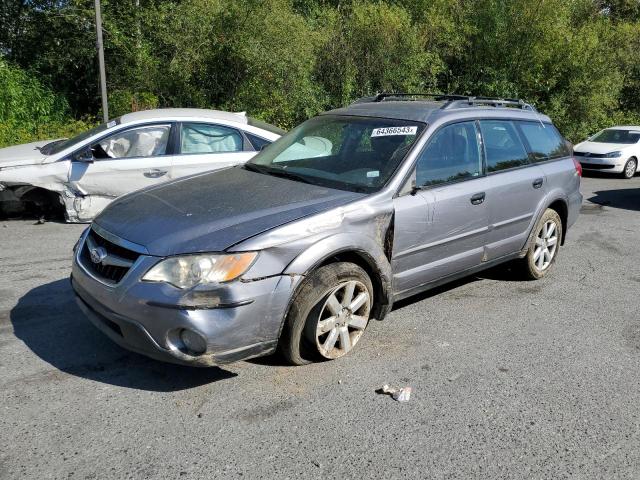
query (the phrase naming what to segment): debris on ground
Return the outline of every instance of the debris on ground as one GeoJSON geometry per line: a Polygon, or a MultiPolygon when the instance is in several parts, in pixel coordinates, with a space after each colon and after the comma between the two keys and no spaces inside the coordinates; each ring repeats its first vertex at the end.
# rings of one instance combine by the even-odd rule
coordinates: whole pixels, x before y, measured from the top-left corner
{"type": "Polygon", "coordinates": [[[393,399],[399,402],[408,402],[410,399],[412,388],[408,386],[399,388],[389,386],[385,384],[382,388],[378,389],[376,392],[380,394],[384,394],[392,396],[393,399]]]}
{"type": "Polygon", "coordinates": [[[41,225],[46,223],[46,221],[45,217],[39,217],[35,224],[33,225],[41,225]]]}

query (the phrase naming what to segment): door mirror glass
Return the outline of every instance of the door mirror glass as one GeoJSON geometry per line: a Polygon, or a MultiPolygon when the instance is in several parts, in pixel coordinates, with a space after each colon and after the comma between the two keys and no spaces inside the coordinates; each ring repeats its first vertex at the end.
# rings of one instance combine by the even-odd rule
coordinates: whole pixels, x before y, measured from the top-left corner
{"type": "Polygon", "coordinates": [[[73,155],[73,161],[83,162],[90,163],[94,161],[94,158],[91,147],[87,147],[73,155]]]}

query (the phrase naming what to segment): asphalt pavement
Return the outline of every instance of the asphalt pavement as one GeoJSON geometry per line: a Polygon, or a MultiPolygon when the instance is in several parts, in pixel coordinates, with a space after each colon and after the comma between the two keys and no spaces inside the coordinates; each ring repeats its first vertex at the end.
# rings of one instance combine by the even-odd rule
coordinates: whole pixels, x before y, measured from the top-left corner
{"type": "Polygon", "coordinates": [[[605,177],[583,179],[584,208],[575,226],[571,229],[552,274],[537,282],[515,281],[506,268],[487,272],[401,302],[384,322],[373,322],[352,354],[337,361],[301,367],[285,367],[278,358],[264,358],[211,369],[197,369],[160,363],[121,349],[90,325],[75,306],[68,280],[72,248],[84,226],[55,223],[35,224],[34,220],[0,221],[0,479],[136,479],[299,478],[620,479],[640,479],[640,178],[629,181],[605,177]],[[409,403],[400,403],[375,391],[384,384],[413,387],[409,403]]]}

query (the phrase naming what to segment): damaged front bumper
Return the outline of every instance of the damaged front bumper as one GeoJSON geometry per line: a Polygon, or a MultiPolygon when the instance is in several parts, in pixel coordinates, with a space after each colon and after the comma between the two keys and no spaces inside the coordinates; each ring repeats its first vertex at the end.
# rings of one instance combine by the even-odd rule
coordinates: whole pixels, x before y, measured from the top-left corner
{"type": "Polygon", "coordinates": [[[195,366],[212,366],[268,354],[275,350],[285,314],[294,291],[302,277],[281,275],[261,279],[238,281],[222,284],[211,290],[198,292],[198,298],[206,301],[206,305],[185,305],[185,292],[169,285],[139,280],[160,258],[142,254],[121,281],[111,286],[98,279],[85,265],[86,259],[82,255],[86,232],[76,248],[71,279],[79,307],[93,324],[115,342],[125,348],[162,361],[195,366]],[[206,344],[206,349],[200,354],[195,354],[187,349],[180,339],[180,332],[185,329],[200,336],[206,344]]]}

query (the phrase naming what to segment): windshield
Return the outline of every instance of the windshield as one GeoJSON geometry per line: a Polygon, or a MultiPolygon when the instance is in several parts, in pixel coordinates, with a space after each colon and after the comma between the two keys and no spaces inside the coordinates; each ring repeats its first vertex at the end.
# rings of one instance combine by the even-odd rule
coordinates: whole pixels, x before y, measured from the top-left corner
{"type": "Polygon", "coordinates": [[[42,147],[41,152],[50,155],[54,155],[66,149],[74,146],[80,143],[94,135],[120,124],[120,120],[119,118],[106,123],[101,124],[93,128],[83,132],[69,139],[54,141],[42,147]]]}
{"type": "Polygon", "coordinates": [[[608,129],[600,132],[592,137],[589,141],[601,143],[624,144],[636,144],[640,138],[640,131],[616,129],[608,129]]]}
{"type": "Polygon", "coordinates": [[[425,127],[421,122],[375,118],[323,115],[308,120],[277,141],[266,148],[245,165],[246,169],[271,175],[284,176],[299,181],[340,189],[367,193],[376,191],[384,186],[406,155],[425,127]]]}

